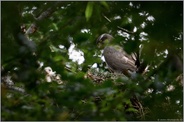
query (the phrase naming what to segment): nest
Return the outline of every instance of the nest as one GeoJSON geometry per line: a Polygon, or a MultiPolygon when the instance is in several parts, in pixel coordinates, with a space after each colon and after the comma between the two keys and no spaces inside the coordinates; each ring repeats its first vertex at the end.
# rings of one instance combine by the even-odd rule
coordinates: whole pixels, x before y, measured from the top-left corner
{"type": "MultiPolygon", "coordinates": [[[[107,80],[111,79],[115,86],[116,85],[120,86],[120,87],[124,85],[124,83],[118,82],[115,81],[117,80],[120,76],[122,80],[130,80],[129,78],[122,74],[118,74],[110,73],[110,72],[97,69],[89,69],[86,75],[87,78],[91,79],[91,80],[95,85],[97,84],[101,84],[107,80]]],[[[137,111],[138,112],[133,112],[133,114],[137,114],[136,115],[137,119],[142,120],[146,119],[145,118],[145,111],[147,111],[146,108],[143,108],[142,104],[138,97],[136,95],[132,95],[130,99],[131,103],[132,106],[129,106],[131,105],[125,103],[124,106],[125,110],[129,109],[131,107],[135,108],[137,111]]],[[[100,98],[99,96],[97,97],[95,97],[95,101],[98,102],[102,100],[104,98],[100,98]]],[[[129,113],[126,114],[132,114],[130,111],[129,113]]],[[[126,90],[125,88],[123,91],[126,90]]]]}

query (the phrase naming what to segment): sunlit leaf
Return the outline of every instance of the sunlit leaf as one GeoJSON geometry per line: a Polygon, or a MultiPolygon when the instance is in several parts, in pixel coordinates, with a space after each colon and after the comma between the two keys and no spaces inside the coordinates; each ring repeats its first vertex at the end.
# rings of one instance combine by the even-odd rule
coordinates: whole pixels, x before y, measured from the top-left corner
{"type": "Polygon", "coordinates": [[[108,9],[109,9],[109,6],[106,1],[100,1],[100,3],[108,9]]]}
{"type": "Polygon", "coordinates": [[[85,16],[87,21],[89,21],[89,20],[91,17],[92,16],[94,3],[92,2],[88,2],[85,12],[85,16]]]}

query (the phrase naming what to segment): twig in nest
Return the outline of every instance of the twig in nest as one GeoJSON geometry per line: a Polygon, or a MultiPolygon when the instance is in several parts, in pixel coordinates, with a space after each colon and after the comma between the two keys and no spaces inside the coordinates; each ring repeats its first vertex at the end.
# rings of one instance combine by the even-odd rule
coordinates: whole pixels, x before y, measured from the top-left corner
{"type": "Polygon", "coordinates": [[[143,107],[141,103],[137,97],[135,96],[134,95],[133,99],[131,99],[133,106],[138,110],[141,117],[141,118],[145,119],[145,115],[143,107]]]}
{"type": "Polygon", "coordinates": [[[90,72],[87,72],[87,78],[89,78],[98,83],[99,83],[105,80],[104,78],[100,77],[95,75],[90,72]]]}

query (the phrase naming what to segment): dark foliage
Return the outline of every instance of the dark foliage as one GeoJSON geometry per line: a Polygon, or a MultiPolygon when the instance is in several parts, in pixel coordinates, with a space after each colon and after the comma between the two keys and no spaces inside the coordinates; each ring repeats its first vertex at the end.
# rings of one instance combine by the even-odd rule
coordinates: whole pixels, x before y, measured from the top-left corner
{"type": "Polygon", "coordinates": [[[97,2],[71,2],[46,2],[40,1],[28,2],[8,2],[2,1],[1,4],[1,89],[1,120],[31,120],[48,120],[122,120],[175,120],[183,120],[183,36],[183,2],[135,2],[110,1],[97,2]],[[136,52],[140,52],[140,62],[149,65],[148,71],[142,75],[137,75],[136,79],[129,79],[122,75],[118,75],[110,73],[99,56],[101,53],[96,44],[96,39],[103,33],[108,33],[114,36],[115,39],[113,43],[123,46],[127,53],[136,52]],[[54,73],[59,75],[63,84],[58,85],[56,75],[52,76],[52,82],[47,82],[46,75],[44,71],[44,67],[51,67],[54,73]],[[78,54],[72,57],[79,58],[79,53],[83,56],[84,62],[80,63],[71,58],[71,52],[72,46],[78,54]],[[96,68],[92,66],[96,63],[96,68]],[[141,44],[142,48],[139,48],[141,44]]]}

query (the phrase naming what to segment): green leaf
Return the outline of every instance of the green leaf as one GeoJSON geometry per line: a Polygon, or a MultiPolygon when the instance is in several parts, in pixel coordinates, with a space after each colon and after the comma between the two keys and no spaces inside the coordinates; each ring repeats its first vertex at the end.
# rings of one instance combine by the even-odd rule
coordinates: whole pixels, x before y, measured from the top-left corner
{"type": "Polygon", "coordinates": [[[59,49],[52,45],[50,45],[51,52],[59,52],[59,49]]]}
{"type": "Polygon", "coordinates": [[[100,3],[108,9],[109,9],[109,7],[106,1],[100,1],[100,3]]]}
{"type": "Polygon", "coordinates": [[[91,18],[93,11],[93,4],[94,6],[93,2],[88,2],[85,12],[85,16],[87,21],[91,18]]]}
{"type": "Polygon", "coordinates": [[[134,108],[129,108],[125,111],[130,112],[138,112],[138,110],[134,108]]]}
{"type": "Polygon", "coordinates": [[[52,25],[54,29],[54,30],[58,31],[59,30],[56,23],[52,23],[52,25]]]}

